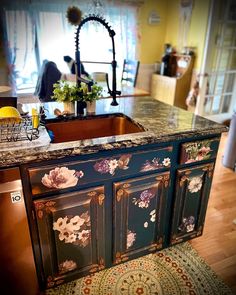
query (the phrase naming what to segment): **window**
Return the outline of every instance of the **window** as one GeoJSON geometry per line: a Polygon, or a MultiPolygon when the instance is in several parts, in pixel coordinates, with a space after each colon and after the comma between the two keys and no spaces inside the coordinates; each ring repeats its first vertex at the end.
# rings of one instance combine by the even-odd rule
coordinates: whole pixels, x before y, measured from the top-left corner
{"type": "MultiPolygon", "coordinates": [[[[60,5],[55,4],[56,0],[50,4],[44,2],[40,3],[35,0],[20,9],[6,7],[5,11],[6,35],[8,47],[9,62],[12,66],[13,70],[11,74],[14,81],[17,93],[33,93],[41,66],[45,59],[55,62],[59,70],[63,73],[68,73],[69,69],[63,59],[63,55],[68,55],[74,58],[75,54],[75,44],[74,39],[76,28],[68,23],[66,17],[66,11],[70,3],[60,2],[60,5]]],[[[136,15],[137,9],[135,6],[120,4],[115,6],[107,6],[103,16],[116,33],[115,40],[117,67],[117,79],[120,79],[124,58],[136,59],[136,15]]],[[[101,61],[112,62],[111,40],[106,30],[101,24],[93,22],[88,22],[82,29],[80,35],[80,40],[81,60],[86,61],[101,61]]],[[[106,64],[99,64],[85,63],[84,65],[87,72],[111,72],[111,66],[106,64]]],[[[86,6],[85,4],[81,6],[81,11],[86,11],[86,6]]]]}

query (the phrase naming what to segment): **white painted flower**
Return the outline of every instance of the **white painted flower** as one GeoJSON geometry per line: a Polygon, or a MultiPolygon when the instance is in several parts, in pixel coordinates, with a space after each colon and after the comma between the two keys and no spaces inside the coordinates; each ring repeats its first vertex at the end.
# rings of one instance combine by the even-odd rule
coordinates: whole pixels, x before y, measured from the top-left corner
{"type": "Polygon", "coordinates": [[[150,219],[151,222],[155,222],[156,218],[156,214],[153,214],[150,219]]]}
{"type": "Polygon", "coordinates": [[[156,209],[155,209],[151,211],[150,214],[151,215],[157,214],[156,213],[156,209]]]}
{"type": "Polygon", "coordinates": [[[193,177],[190,181],[188,185],[188,188],[191,193],[195,193],[199,191],[201,189],[202,185],[202,178],[197,176],[198,177],[193,177]]]}
{"type": "Polygon", "coordinates": [[[163,159],[162,164],[166,167],[170,165],[171,163],[169,156],[168,158],[164,158],[164,161],[163,159]]]}
{"type": "Polygon", "coordinates": [[[113,174],[115,170],[118,166],[118,161],[115,159],[111,160],[109,162],[109,173],[112,174],[113,174]]]}
{"type": "Polygon", "coordinates": [[[143,208],[148,208],[149,202],[142,201],[138,203],[138,207],[143,208]]]}
{"type": "Polygon", "coordinates": [[[76,184],[77,186],[78,179],[75,175],[75,170],[70,170],[66,167],[56,167],[56,168],[50,171],[49,174],[45,174],[41,180],[42,182],[46,187],[53,188],[61,189],[75,186],[76,184]]]}
{"type": "Polygon", "coordinates": [[[62,218],[61,217],[57,219],[57,221],[53,223],[53,230],[62,231],[66,228],[68,219],[67,215],[66,217],[62,218]]]}
{"type": "Polygon", "coordinates": [[[156,218],[156,209],[152,210],[150,213],[151,217],[150,220],[151,222],[155,222],[156,218]]]}
{"type": "Polygon", "coordinates": [[[73,235],[73,232],[71,232],[66,229],[65,230],[61,230],[59,235],[59,239],[60,241],[67,240],[72,233],[73,235]]]}
{"type": "Polygon", "coordinates": [[[145,228],[149,227],[148,226],[148,222],[145,222],[144,225],[145,228]]]}
{"type": "Polygon", "coordinates": [[[82,225],[84,224],[85,220],[76,215],[76,216],[73,217],[67,225],[67,228],[68,230],[74,232],[72,231],[76,231],[79,230],[82,225]]]}
{"type": "Polygon", "coordinates": [[[135,241],[136,239],[136,233],[129,230],[127,236],[127,249],[131,247],[135,241]]]}
{"type": "Polygon", "coordinates": [[[72,243],[76,241],[77,237],[74,233],[70,233],[68,236],[68,237],[65,238],[65,243],[72,243]]]}
{"type": "Polygon", "coordinates": [[[189,232],[193,231],[194,230],[194,226],[196,225],[193,224],[188,224],[186,227],[186,231],[189,232]]]}

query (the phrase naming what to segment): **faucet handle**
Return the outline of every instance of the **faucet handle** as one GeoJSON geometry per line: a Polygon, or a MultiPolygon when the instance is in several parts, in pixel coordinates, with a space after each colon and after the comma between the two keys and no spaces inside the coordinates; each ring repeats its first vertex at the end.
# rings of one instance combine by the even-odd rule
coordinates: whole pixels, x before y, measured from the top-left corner
{"type": "Polygon", "coordinates": [[[111,94],[112,92],[109,86],[108,72],[107,74],[106,72],[105,78],[106,76],[106,81],[108,92],[111,96],[111,94]]]}

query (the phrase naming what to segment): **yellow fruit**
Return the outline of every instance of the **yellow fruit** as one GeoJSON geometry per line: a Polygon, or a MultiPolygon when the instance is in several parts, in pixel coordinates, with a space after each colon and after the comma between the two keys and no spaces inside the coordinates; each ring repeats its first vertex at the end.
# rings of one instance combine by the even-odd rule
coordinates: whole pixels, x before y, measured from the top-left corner
{"type": "Polygon", "coordinates": [[[23,120],[22,119],[20,115],[20,114],[16,108],[10,106],[7,106],[0,108],[0,120],[5,122],[8,121],[14,123],[19,123],[23,120]]]}

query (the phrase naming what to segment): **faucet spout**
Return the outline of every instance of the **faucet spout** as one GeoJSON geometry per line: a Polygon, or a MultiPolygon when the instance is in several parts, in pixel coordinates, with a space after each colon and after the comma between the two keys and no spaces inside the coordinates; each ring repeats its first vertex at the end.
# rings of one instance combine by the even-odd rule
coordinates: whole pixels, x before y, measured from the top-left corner
{"type": "MultiPolygon", "coordinates": [[[[112,56],[113,58],[111,63],[112,67],[112,89],[110,89],[108,84],[108,91],[110,95],[111,95],[113,99],[111,103],[112,106],[117,106],[118,104],[116,99],[117,95],[119,95],[122,93],[119,91],[117,91],[116,76],[116,71],[117,63],[115,59],[115,46],[114,39],[115,33],[104,19],[96,15],[89,15],[89,16],[83,19],[79,25],[77,29],[75,41],[76,43],[76,52],[75,56],[76,60],[76,76],[77,76],[76,80],[77,86],[80,86],[81,81],[82,82],[86,83],[90,89],[93,84],[89,82],[81,77],[81,61],[80,56],[79,41],[79,37],[80,31],[83,25],[88,22],[91,21],[96,21],[102,24],[108,31],[110,38],[111,36],[112,42],[112,56]]],[[[108,83],[108,78],[107,81],[108,83]]]]}

